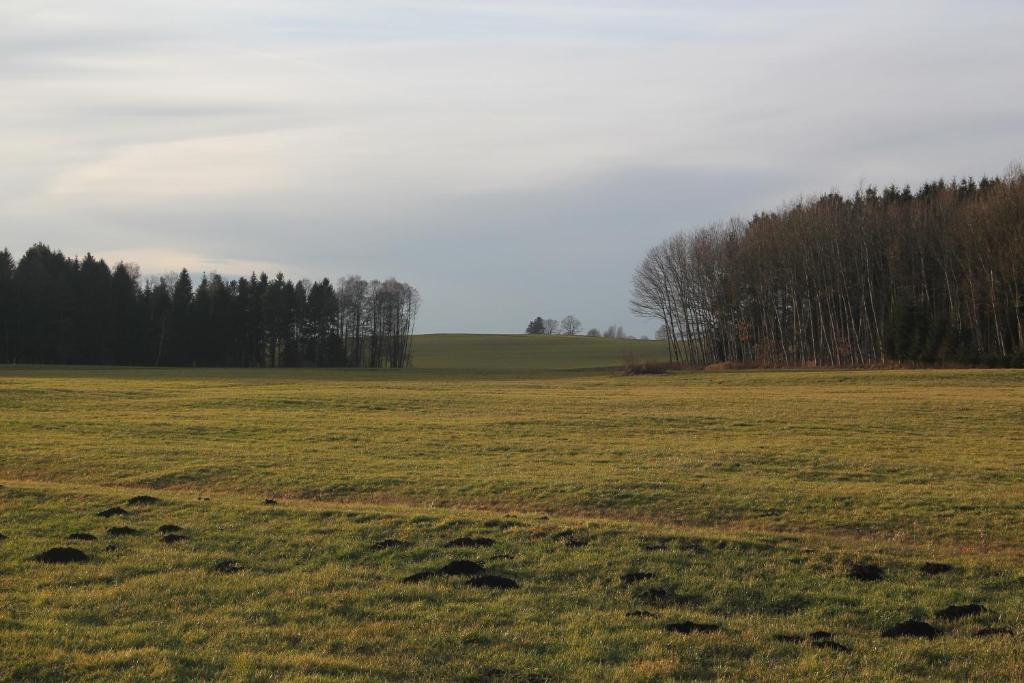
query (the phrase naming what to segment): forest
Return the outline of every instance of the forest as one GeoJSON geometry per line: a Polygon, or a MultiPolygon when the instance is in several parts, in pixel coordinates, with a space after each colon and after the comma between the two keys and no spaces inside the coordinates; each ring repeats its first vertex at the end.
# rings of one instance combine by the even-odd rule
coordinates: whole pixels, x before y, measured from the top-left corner
{"type": "Polygon", "coordinates": [[[941,365],[1024,366],[1024,170],[1017,168],[1001,177],[928,182],[914,193],[909,187],[865,188],[848,197],[835,193],[795,202],[779,210],[676,234],[650,250],[634,274],[632,305],[635,314],[659,320],[674,362],[689,366],[730,363],[768,367],[816,366],[941,365]]]}
{"type": "Polygon", "coordinates": [[[186,269],[174,278],[164,277],[142,283],[137,266],[121,262],[113,268],[89,254],[81,259],[68,257],[42,244],[35,244],[16,263],[8,250],[0,251],[0,362],[166,366],[274,367],[292,366],[396,368],[407,366],[410,358],[410,341],[420,297],[412,286],[392,279],[367,281],[354,275],[332,284],[329,280],[292,282],[279,273],[274,279],[264,274],[227,281],[217,274],[203,275],[197,286],[186,269]]]}

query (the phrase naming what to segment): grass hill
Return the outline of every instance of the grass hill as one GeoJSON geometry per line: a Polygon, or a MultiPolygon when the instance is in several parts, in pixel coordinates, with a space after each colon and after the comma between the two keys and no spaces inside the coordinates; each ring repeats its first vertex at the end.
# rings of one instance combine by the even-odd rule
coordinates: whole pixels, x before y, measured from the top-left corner
{"type": "Polygon", "coordinates": [[[424,369],[512,370],[581,369],[621,366],[627,359],[644,360],[669,360],[665,342],[628,339],[614,339],[579,336],[574,337],[518,334],[502,335],[461,334],[431,334],[414,336],[412,348],[412,368],[424,369]]]}

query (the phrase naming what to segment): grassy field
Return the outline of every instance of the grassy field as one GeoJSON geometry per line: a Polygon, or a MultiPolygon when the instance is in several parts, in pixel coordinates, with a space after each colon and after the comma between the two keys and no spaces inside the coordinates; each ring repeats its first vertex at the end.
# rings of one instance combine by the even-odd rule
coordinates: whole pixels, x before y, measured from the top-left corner
{"type": "Polygon", "coordinates": [[[412,367],[419,369],[510,371],[564,369],[609,368],[622,366],[628,360],[643,360],[668,361],[668,352],[665,342],[644,340],[538,335],[504,335],[435,334],[414,336],[412,367]]]}
{"type": "Polygon", "coordinates": [[[0,658],[0,679],[471,680],[511,681],[724,679],[1021,680],[1024,676],[1024,548],[1024,372],[1010,371],[684,373],[626,378],[609,371],[451,372],[241,371],[20,368],[0,372],[0,658]],[[474,575],[447,575],[438,571],[461,559],[519,584],[506,589],[469,585],[474,575]],[[883,638],[882,631],[913,617],[938,628],[936,638],[883,638]],[[32,556],[56,545],[78,548],[89,560],[66,566],[36,562],[32,556]],[[938,618],[935,611],[975,602],[986,610],[957,620],[938,618]],[[885,570],[877,582],[851,578],[850,569],[868,562],[885,570]],[[718,626],[714,632],[673,633],[668,625],[688,622],[718,626]],[[165,544],[157,527],[176,524],[187,539],[165,544]],[[488,538],[493,544],[449,547],[451,540],[488,538]],[[924,573],[925,562],[950,564],[946,573],[924,573]],[[975,635],[984,628],[1011,629],[1018,635],[975,635]],[[139,535],[108,536],[111,527],[135,528],[139,535]],[[106,518],[96,514],[114,505],[129,514],[106,518]],[[148,504],[126,504],[138,494],[157,498],[148,504]],[[98,540],[66,540],[71,533],[90,533],[98,540]],[[422,572],[437,572],[413,583],[402,579],[422,572]],[[823,629],[832,640],[808,636],[823,629]]]}

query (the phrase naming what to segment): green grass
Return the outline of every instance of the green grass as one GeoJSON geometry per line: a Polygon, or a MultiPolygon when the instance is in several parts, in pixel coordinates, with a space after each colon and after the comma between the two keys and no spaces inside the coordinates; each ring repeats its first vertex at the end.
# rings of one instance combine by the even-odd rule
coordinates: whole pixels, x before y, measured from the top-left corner
{"type": "Polygon", "coordinates": [[[413,353],[412,366],[419,369],[480,370],[557,370],[618,367],[628,360],[643,360],[668,361],[668,352],[665,342],[644,340],[519,334],[515,335],[433,334],[414,336],[412,347],[413,353]]]}
{"type": "Polygon", "coordinates": [[[1024,677],[1024,575],[1019,533],[1024,521],[1024,372],[1010,371],[684,373],[626,378],[611,371],[264,371],[21,368],[0,370],[0,529],[1,679],[475,680],[868,679],[1019,680],[1024,677]],[[460,558],[476,560],[521,584],[508,592],[468,587],[457,577],[402,584],[401,578],[460,558]],[[927,619],[944,631],[934,640],[882,638],[882,629],[910,617],[927,619]],[[83,565],[45,566],[28,559],[48,547],[67,544],[86,550],[91,559],[83,565]],[[853,652],[843,653],[775,639],[776,635],[829,630],[853,652]],[[162,501],[107,521],[95,513],[143,492],[162,501]],[[956,623],[937,620],[936,609],[970,602],[982,603],[989,611],[956,623]],[[887,569],[885,580],[866,584],[846,577],[857,561],[874,561],[887,569]],[[666,633],[665,624],[685,619],[722,624],[719,634],[666,633]],[[191,540],[168,546],[155,530],[162,523],[180,524],[191,540]],[[492,537],[491,548],[445,548],[446,541],[465,535],[492,537]],[[139,537],[106,539],[106,528],[125,524],[144,531],[139,537]],[[919,568],[927,560],[954,564],[949,574],[926,577],[919,568]],[[245,569],[230,576],[210,570],[219,559],[236,559],[245,569]],[[977,638],[977,628],[1012,627],[1019,636],[977,638]],[[641,570],[655,573],[652,580],[624,586],[621,574],[641,570]],[[372,544],[389,537],[409,542],[405,547],[377,551],[372,544]],[[101,537],[97,542],[68,542],[66,534],[85,531],[101,537]],[[571,548],[558,534],[568,529],[588,544],[571,548]]]}

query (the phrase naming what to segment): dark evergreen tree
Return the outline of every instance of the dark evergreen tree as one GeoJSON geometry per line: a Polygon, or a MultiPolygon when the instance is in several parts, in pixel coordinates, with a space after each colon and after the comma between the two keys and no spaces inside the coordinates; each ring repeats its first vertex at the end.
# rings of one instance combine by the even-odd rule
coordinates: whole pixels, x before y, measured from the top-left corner
{"type": "Polygon", "coordinates": [[[195,358],[193,354],[193,338],[194,332],[192,323],[193,293],[193,284],[187,269],[183,269],[178,276],[173,287],[170,313],[168,323],[166,356],[168,365],[184,365],[195,364],[195,358]]]}
{"type": "Polygon", "coordinates": [[[13,257],[8,250],[4,249],[0,253],[0,363],[10,363],[14,361],[14,352],[13,345],[16,338],[15,319],[15,308],[14,277],[15,265],[13,257]]]}
{"type": "Polygon", "coordinates": [[[184,268],[171,285],[164,277],[140,287],[138,269],[120,262],[111,272],[105,262],[88,254],[79,262],[38,243],[28,250],[16,266],[8,250],[0,251],[0,362],[53,363],[99,363],[157,365],[271,367],[304,365],[333,366],[405,367],[410,360],[410,339],[419,299],[414,288],[394,280],[368,282],[357,277],[346,278],[336,290],[326,278],[312,285],[291,282],[280,273],[272,280],[265,273],[227,282],[217,274],[203,276],[197,288],[184,268]]]}
{"type": "Polygon", "coordinates": [[[112,362],[110,347],[113,341],[110,337],[111,329],[111,273],[105,262],[101,260],[97,261],[90,253],[78,265],[77,272],[72,275],[75,300],[72,311],[74,343],[74,350],[71,355],[76,363],[88,363],[95,364],[112,362]]]}
{"type": "Polygon", "coordinates": [[[545,322],[543,318],[538,316],[529,323],[526,329],[526,334],[545,334],[545,322]]]}
{"type": "Polygon", "coordinates": [[[112,363],[124,365],[133,364],[142,364],[146,362],[145,355],[140,351],[144,346],[144,318],[141,311],[140,302],[141,293],[137,280],[137,273],[132,271],[123,263],[119,263],[112,272],[110,290],[110,318],[109,339],[112,363]]]}

